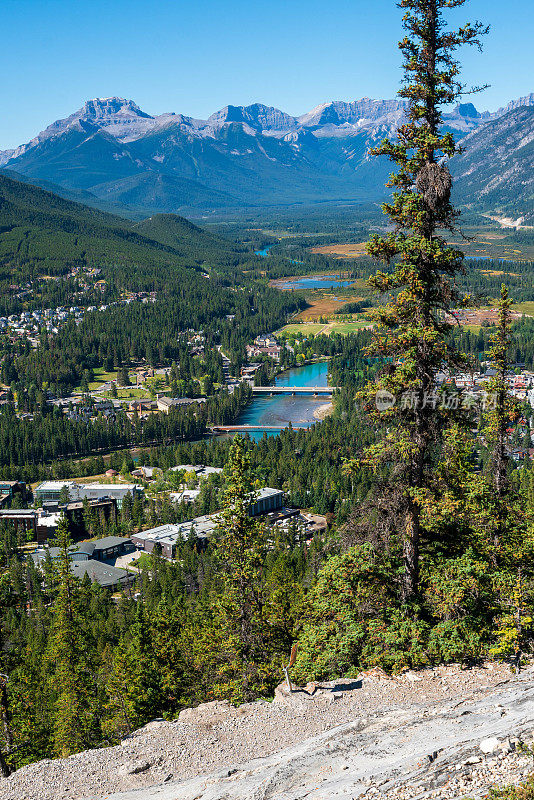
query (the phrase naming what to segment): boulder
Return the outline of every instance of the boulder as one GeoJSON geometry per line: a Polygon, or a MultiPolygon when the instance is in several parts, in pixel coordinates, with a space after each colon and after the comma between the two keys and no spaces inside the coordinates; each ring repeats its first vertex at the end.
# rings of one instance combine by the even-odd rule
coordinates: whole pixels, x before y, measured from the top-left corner
{"type": "Polygon", "coordinates": [[[481,741],[479,745],[480,750],[485,754],[489,754],[497,752],[500,748],[500,740],[496,737],[491,737],[481,741]]]}

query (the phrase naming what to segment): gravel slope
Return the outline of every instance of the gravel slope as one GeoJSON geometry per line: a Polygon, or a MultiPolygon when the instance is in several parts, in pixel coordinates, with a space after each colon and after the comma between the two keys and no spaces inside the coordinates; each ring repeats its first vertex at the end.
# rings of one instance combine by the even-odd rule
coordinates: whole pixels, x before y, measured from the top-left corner
{"type": "Polygon", "coordinates": [[[154,721],[115,747],[85,752],[64,760],[45,761],[25,767],[6,780],[0,780],[0,800],[170,800],[351,800],[360,796],[402,798],[434,796],[448,799],[480,795],[488,784],[527,774],[533,760],[513,752],[514,744],[506,740],[520,737],[527,740],[534,728],[534,671],[527,670],[517,679],[506,667],[490,664],[483,668],[463,670],[455,666],[406,674],[390,680],[377,671],[362,675],[362,680],[330,683],[308,688],[313,694],[297,692],[288,697],[278,690],[274,703],[251,703],[235,709],[225,703],[214,703],[184,711],[176,722],[154,721]],[[480,751],[480,741],[497,736],[488,755],[480,751]]]}

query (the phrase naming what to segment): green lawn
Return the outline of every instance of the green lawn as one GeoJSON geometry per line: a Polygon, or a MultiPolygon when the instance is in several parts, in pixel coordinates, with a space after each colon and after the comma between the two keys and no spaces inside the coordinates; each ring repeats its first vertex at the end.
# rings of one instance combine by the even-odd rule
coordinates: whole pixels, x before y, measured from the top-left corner
{"type": "MultiPolygon", "coordinates": [[[[138,388],[129,389],[125,389],[118,387],[117,390],[117,399],[150,399],[150,393],[146,389],[138,388]]],[[[103,393],[105,397],[111,398],[111,391],[107,391],[103,393]]]]}
{"type": "Polygon", "coordinates": [[[281,330],[281,332],[295,335],[301,335],[308,336],[311,334],[316,334],[325,327],[324,323],[294,323],[284,326],[281,330]]]}
{"type": "MultiPolygon", "coordinates": [[[[89,383],[89,389],[93,391],[100,388],[102,384],[112,380],[117,380],[117,371],[110,372],[106,372],[103,367],[93,369],[95,380],[89,383]]],[[[81,385],[75,387],[74,392],[81,392],[81,385]]]]}
{"type": "Polygon", "coordinates": [[[534,301],[527,301],[519,303],[512,305],[512,312],[515,311],[529,315],[534,315],[534,301]]]}
{"type": "Polygon", "coordinates": [[[355,332],[357,330],[368,326],[371,324],[371,320],[359,319],[351,322],[330,323],[325,333],[329,334],[334,333],[344,335],[355,332]]]}

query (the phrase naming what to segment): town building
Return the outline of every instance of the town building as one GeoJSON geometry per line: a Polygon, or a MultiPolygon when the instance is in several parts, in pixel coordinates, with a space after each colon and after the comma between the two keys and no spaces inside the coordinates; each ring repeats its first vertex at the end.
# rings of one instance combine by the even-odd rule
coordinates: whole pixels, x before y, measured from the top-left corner
{"type": "Polygon", "coordinates": [[[154,377],[154,368],[147,368],[145,369],[141,368],[136,371],[136,384],[139,388],[139,386],[143,386],[148,379],[154,377]]]}
{"type": "Polygon", "coordinates": [[[310,541],[315,535],[324,533],[327,529],[328,525],[326,517],[322,515],[313,514],[298,509],[284,508],[272,513],[267,516],[267,522],[271,526],[287,533],[293,529],[301,541],[310,541]]]}
{"type": "Polygon", "coordinates": [[[194,465],[184,464],[169,468],[172,471],[183,471],[186,473],[194,473],[198,479],[204,479],[212,475],[222,474],[224,468],[202,465],[194,465]]]}
{"type": "Polygon", "coordinates": [[[0,480],[0,507],[12,500],[15,494],[18,494],[23,501],[26,496],[26,483],[19,481],[0,480]]]}
{"type": "MultiPolygon", "coordinates": [[[[160,549],[163,556],[170,559],[175,556],[177,544],[182,541],[193,539],[203,546],[216,528],[220,520],[220,512],[214,514],[201,516],[182,523],[161,525],[132,535],[132,541],[138,549],[152,553],[157,545],[160,549]]],[[[280,490],[267,487],[258,491],[255,498],[249,507],[250,516],[262,516],[282,508],[285,494],[280,490]]]]}
{"type": "MultiPolygon", "coordinates": [[[[81,579],[86,574],[101,586],[113,590],[121,590],[129,587],[135,582],[135,576],[126,570],[115,567],[107,562],[134,550],[134,546],[130,538],[109,536],[98,540],[88,540],[72,545],[68,550],[72,574],[81,579]]],[[[41,547],[30,555],[36,566],[40,566],[49,556],[53,561],[60,556],[61,550],[56,547],[41,547]]]]}
{"type": "Polygon", "coordinates": [[[277,489],[267,487],[258,491],[254,500],[249,507],[249,512],[251,516],[257,516],[267,514],[283,507],[284,501],[284,492],[277,489]]]}
{"type": "Polygon", "coordinates": [[[41,543],[55,536],[58,524],[61,514],[56,512],[49,512],[42,509],[4,509],[0,510],[0,521],[12,523],[17,531],[22,530],[27,539],[41,543]]]}
{"type": "Polygon", "coordinates": [[[132,470],[131,474],[136,477],[145,480],[154,480],[158,474],[161,474],[161,469],[154,467],[142,466],[132,470]]]}
{"type": "Polygon", "coordinates": [[[135,583],[136,575],[126,570],[122,569],[92,559],[81,562],[73,562],[71,565],[71,571],[74,576],[81,579],[87,574],[92,582],[97,582],[101,587],[115,591],[127,590],[135,583]]]}
{"type": "Polygon", "coordinates": [[[169,559],[175,557],[177,543],[193,538],[203,545],[218,525],[218,516],[214,514],[200,517],[182,523],[161,525],[132,535],[132,541],[138,549],[151,553],[158,545],[161,550],[162,555],[169,559]]]}
{"type": "Polygon", "coordinates": [[[274,360],[279,361],[282,349],[282,347],[276,344],[274,345],[262,345],[260,346],[255,344],[253,345],[246,345],[246,352],[248,360],[262,356],[266,356],[274,360]]]}
{"type": "MultiPolygon", "coordinates": [[[[86,535],[86,527],[84,500],[77,500],[61,506],[69,522],[70,531],[74,539],[86,535]]],[[[101,499],[91,499],[87,501],[89,511],[91,511],[109,524],[114,523],[117,517],[117,503],[115,499],[110,497],[105,497],[101,499]]]]}
{"type": "Polygon", "coordinates": [[[144,496],[144,489],[141,485],[121,483],[113,484],[87,483],[78,483],[71,481],[44,481],[35,489],[35,499],[41,503],[50,502],[59,502],[64,488],[68,491],[69,500],[100,500],[107,498],[114,499],[119,510],[126,495],[130,494],[133,499],[144,496]]]}
{"type": "Polygon", "coordinates": [[[254,340],[254,344],[259,347],[269,347],[276,346],[278,343],[276,336],[273,334],[264,334],[257,336],[254,340]]]}
{"type": "Polygon", "coordinates": [[[156,403],[158,410],[164,413],[169,413],[171,409],[187,407],[201,404],[206,402],[206,398],[175,398],[163,396],[157,398],[156,403]]]}
{"type": "Polygon", "coordinates": [[[0,494],[7,494],[10,499],[17,493],[24,497],[26,493],[26,485],[23,481],[13,480],[8,480],[0,479],[0,494]]]}
{"type": "Polygon", "coordinates": [[[136,412],[140,414],[144,412],[149,412],[153,411],[156,407],[155,401],[144,399],[137,399],[131,401],[128,407],[130,412],[136,412]]]}
{"type": "Polygon", "coordinates": [[[181,491],[175,492],[171,492],[169,495],[169,499],[171,503],[182,503],[191,504],[195,502],[198,498],[200,494],[200,489],[191,489],[185,486],[181,491]]]}
{"type": "MultiPolygon", "coordinates": [[[[135,548],[130,538],[113,536],[108,536],[100,539],[88,540],[72,544],[68,549],[69,557],[72,561],[82,561],[92,559],[99,561],[108,561],[116,558],[129,552],[133,552],[135,548]]],[[[45,546],[36,550],[31,556],[37,565],[45,559],[48,554],[52,560],[58,558],[61,552],[60,548],[45,546]]]]}

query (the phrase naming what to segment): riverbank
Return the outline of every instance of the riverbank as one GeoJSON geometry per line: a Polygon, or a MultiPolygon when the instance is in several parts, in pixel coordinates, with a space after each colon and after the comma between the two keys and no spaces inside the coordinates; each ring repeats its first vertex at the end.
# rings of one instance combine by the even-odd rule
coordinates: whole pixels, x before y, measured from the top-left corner
{"type": "Polygon", "coordinates": [[[332,403],[327,403],[322,405],[313,412],[313,416],[318,420],[323,420],[329,416],[333,413],[334,408],[332,403]]]}

